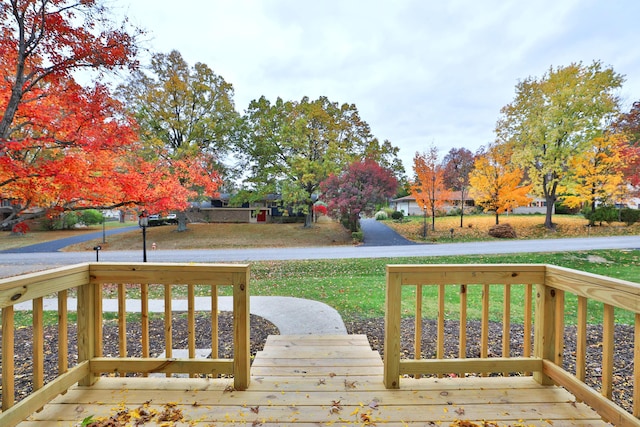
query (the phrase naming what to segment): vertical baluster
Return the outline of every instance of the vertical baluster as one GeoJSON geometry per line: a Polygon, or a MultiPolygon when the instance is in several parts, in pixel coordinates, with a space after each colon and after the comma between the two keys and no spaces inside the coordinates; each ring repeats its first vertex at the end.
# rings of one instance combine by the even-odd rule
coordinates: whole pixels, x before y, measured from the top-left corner
{"type": "Polygon", "coordinates": [[[533,307],[532,300],[533,284],[526,284],[525,287],[524,314],[524,327],[523,331],[524,335],[523,356],[526,357],[531,357],[531,326],[533,323],[533,307]]]}
{"type": "MultiPolygon", "coordinates": [[[[444,352],[445,330],[445,285],[441,283],[438,287],[438,309],[437,336],[437,340],[436,359],[443,359],[445,356],[444,352]]],[[[439,377],[443,377],[440,373],[439,377]]]]}
{"type": "MultiPolygon", "coordinates": [[[[481,332],[480,355],[481,358],[487,358],[488,356],[489,325],[489,311],[490,289],[490,285],[486,284],[483,285],[482,298],[481,325],[481,332]]],[[[486,373],[482,373],[482,376],[486,376],[486,373]]]]}
{"type": "Polygon", "coordinates": [[[441,283],[438,287],[438,323],[437,338],[437,342],[436,359],[443,359],[444,357],[445,324],[445,285],[441,283]]]}
{"type": "Polygon", "coordinates": [[[587,339],[587,298],[578,295],[577,318],[576,357],[576,376],[580,381],[584,382],[586,377],[586,361],[587,339]]]}
{"type": "MultiPolygon", "coordinates": [[[[459,358],[466,358],[467,338],[467,285],[462,284],[464,285],[460,285],[460,312],[459,335],[459,358]]],[[[466,377],[466,373],[462,372],[457,374],[461,377],[466,377]]]]}
{"type": "Polygon", "coordinates": [[[14,405],[15,399],[14,374],[14,307],[12,305],[2,308],[2,396],[2,410],[5,411],[14,405]]]}
{"type": "MultiPolygon", "coordinates": [[[[511,318],[510,314],[511,308],[511,284],[505,284],[503,291],[503,301],[502,332],[502,357],[506,358],[510,357],[510,330],[511,318]]],[[[508,372],[503,372],[503,376],[508,376],[511,374],[508,372]]]]}
{"type": "MultiPolygon", "coordinates": [[[[172,358],[172,286],[169,284],[164,284],[164,328],[165,350],[165,354],[166,358],[172,358]]],[[[172,375],[168,372],[165,376],[169,377],[172,375]]]]}
{"type": "MultiPolygon", "coordinates": [[[[188,292],[188,358],[195,358],[195,299],[194,284],[187,284],[188,292]]],[[[189,372],[189,377],[194,377],[195,375],[189,372]]]]}
{"type": "Polygon", "coordinates": [[[67,303],[68,293],[67,289],[62,291],[58,292],[58,299],[57,303],[58,307],[58,375],[62,374],[68,371],[68,310],[67,303]]]}
{"type": "MultiPolygon", "coordinates": [[[[531,349],[532,329],[533,319],[533,308],[532,300],[533,284],[525,284],[524,307],[524,315],[523,322],[524,320],[523,331],[523,357],[531,357],[532,352],[531,349]]],[[[532,373],[530,372],[525,372],[524,375],[529,377],[532,373]]]]}
{"type": "Polygon", "coordinates": [[[561,290],[556,290],[555,308],[556,312],[555,317],[556,321],[555,326],[555,352],[554,363],[561,367],[563,366],[564,354],[564,341],[565,319],[565,292],[561,290]]]}
{"type": "Polygon", "coordinates": [[[211,285],[211,321],[212,339],[211,343],[212,359],[215,359],[219,358],[219,336],[218,313],[218,285],[211,285]]]}
{"type": "Polygon", "coordinates": [[[640,314],[636,313],[635,316],[634,339],[634,370],[633,401],[633,405],[632,409],[634,417],[640,417],[640,314]]]}
{"type": "MultiPolygon", "coordinates": [[[[421,284],[417,284],[416,287],[415,316],[414,323],[414,359],[417,360],[421,359],[422,324],[423,302],[423,288],[421,284]]],[[[422,375],[416,375],[415,378],[420,378],[422,375]]]]}
{"type": "MultiPolygon", "coordinates": [[[[149,286],[146,282],[141,285],[141,342],[142,358],[148,358],[150,354],[149,347],[149,286]]],[[[146,377],[149,375],[145,372],[142,376],[146,377]]]]}
{"type": "Polygon", "coordinates": [[[126,289],[125,284],[121,283],[118,286],[118,325],[119,347],[119,357],[127,357],[127,347],[126,324],[127,323],[126,316],[126,289]]]}
{"type": "Polygon", "coordinates": [[[603,332],[602,355],[602,395],[610,399],[612,396],[612,386],[614,358],[614,306],[605,303],[603,314],[603,332]]]}
{"type": "Polygon", "coordinates": [[[42,297],[33,299],[33,326],[32,330],[33,342],[33,386],[34,390],[40,389],[44,384],[44,358],[43,313],[43,301],[42,297]]]}
{"type": "Polygon", "coordinates": [[[93,305],[94,303],[93,314],[94,318],[93,325],[93,331],[94,343],[93,345],[94,357],[103,357],[103,311],[102,288],[102,284],[97,284],[92,287],[93,293],[93,305]]]}

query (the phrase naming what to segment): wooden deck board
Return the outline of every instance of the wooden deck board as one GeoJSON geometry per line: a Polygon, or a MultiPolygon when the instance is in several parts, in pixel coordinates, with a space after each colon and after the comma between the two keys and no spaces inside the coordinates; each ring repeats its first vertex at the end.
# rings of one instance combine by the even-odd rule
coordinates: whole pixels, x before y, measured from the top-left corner
{"type": "MultiPolygon", "coordinates": [[[[264,351],[259,353],[253,364],[250,388],[245,391],[233,391],[231,379],[141,378],[104,377],[91,387],[76,386],[54,400],[29,420],[21,423],[19,427],[73,427],[88,416],[108,417],[125,408],[135,415],[144,404],[147,412],[180,411],[180,422],[175,426],[231,426],[238,425],[259,426],[294,425],[298,427],[332,425],[369,425],[407,426],[450,425],[457,420],[492,421],[501,426],[607,426],[594,411],[579,402],[568,392],[558,387],[540,386],[530,377],[488,378],[402,378],[400,390],[386,390],[382,382],[382,360],[377,352],[372,352],[364,336],[327,337],[307,336],[269,337],[264,351]]],[[[162,425],[157,416],[151,422],[143,425],[162,425]]]]}

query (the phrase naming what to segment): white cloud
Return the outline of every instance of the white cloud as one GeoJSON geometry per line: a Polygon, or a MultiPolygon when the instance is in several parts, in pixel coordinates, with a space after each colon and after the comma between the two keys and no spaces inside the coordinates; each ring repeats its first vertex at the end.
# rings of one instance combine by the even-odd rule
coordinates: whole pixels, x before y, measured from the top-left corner
{"type": "Polygon", "coordinates": [[[552,66],[600,60],[628,78],[622,93],[628,105],[640,98],[640,34],[635,21],[640,14],[640,3],[633,0],[615,0],[607,3],[595,0],[548,0],[532,2],[497,0],[488,1],[454,0],[435,2],[416,0],[326,0],[319,2],[292,0],[184,0],[180,3],[158,0],[112,0],[119,10],[126,11],[131,21],[151,32],[150,50],[162,52],[177,48],[189,63],[204,62],[235,86],[237,110],[244,111],[250,101],[263,95],[272,100],[279,96],[288,100],[325,95],[335,102],[354,103],[379,139],[387,139],[401,148],[401,156],[408,171],[415,151],[425,151],[432,142],[439,147],[443,157],[452,147],[466,147],[474,151],[494,138],[493,131],[501,107],[512,101],[516,82],[529,76],[541,76],[552,66]]]}

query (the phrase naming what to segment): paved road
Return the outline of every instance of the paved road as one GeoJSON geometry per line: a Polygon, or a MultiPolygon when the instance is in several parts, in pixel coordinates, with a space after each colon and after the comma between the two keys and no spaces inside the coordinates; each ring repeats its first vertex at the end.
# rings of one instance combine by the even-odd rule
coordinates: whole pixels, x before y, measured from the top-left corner
{"type": "MultiPolygon", "coordinates": [[[[148,262],[244,262],[268,260],[292,260],[315,259],[411,257],[534,252],[555,252],[600,249],[640,249],[640,236],[615,236],[584,238],[471,242],[463,243],[391,246],[350,246],[287,248],[192,250],[173,251],[169,250],[148,251],[148,262]]],[[[4,277],[58,266],[95,261],[95,252],[54,252],[50,253],[0,254],[0,277],[4,277]]],[[[99,261],[120,262],[131,262],[142,261],[142,250],[128,251],[101,251],[99,261]]]]}

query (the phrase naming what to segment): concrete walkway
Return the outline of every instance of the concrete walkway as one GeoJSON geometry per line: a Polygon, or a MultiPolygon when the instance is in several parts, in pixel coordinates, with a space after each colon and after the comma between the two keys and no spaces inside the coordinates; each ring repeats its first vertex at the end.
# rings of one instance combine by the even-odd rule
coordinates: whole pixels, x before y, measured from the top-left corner
{"type": "MultiPolygon", "coordinates": [[[[292,297],[250,296],[250,312],[271,322],[279,329],[281,335],[294,335],[305,334],[326,335],[347,334],[346,328],[340,315],[335,309],[321,302],[292,297]]],[[[195,303],[196,311],[211,311],[211,299],[207,297],[195,297],[195,303]]],[[[103,299],[103,312],[117,312],[119,307],[116,299],[103,299]]],[[[164,300],[149,300],[149,311],[155,313],[164,313],[164,300]]],[[[218,305],[220,311],[232,311],[232,298],[220,296],[218,305]]],[[[187,312],[187,300],[172,300],[172,310],[176,312],[187,312]]],[[[126,308],[127,312],[137,313],[141,311],[140,300],[128,300],[126,308]]],[[[57,311],[57,299],[45,299],[43,303],[44,311],[57,311]]],[[[32,310],[32,302],[25,302],[14,305],[15,310],[32,310]]],[[[77,302],[74,298],[68,300],[68,311],[77,311],[77,302]]]]}

